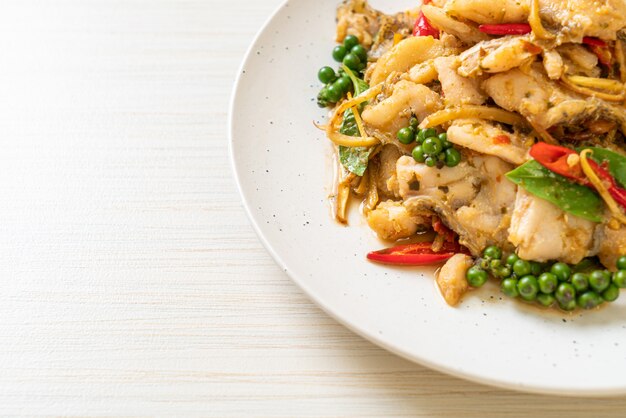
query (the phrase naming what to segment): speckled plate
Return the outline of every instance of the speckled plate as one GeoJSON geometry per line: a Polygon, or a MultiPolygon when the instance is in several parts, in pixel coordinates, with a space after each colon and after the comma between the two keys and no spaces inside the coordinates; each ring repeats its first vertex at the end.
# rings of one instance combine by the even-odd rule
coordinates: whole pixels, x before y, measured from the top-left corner
{"type": "MultiPolygon", "coordinates": [[[[437,370],[483,383],[531,392],[573,395],[605,395],[626,393],[626,306],[620,301],[600,311],[569,314],[542,311],[501,297],[496,287],[488,287],[466,296],[460,307],[452,309],[445,304],[434,285],[432,269],[396,269],[367,263],[365,253],[382,245],[366,227],[356,211],[352,214],[351,227],[342,227],[331,219],[327,198],[331,177],[330,148],[323,134],[314,127],[313,120],[322,121],[325,113],[316,106],[314,99],[320,87],[315,77],[319,67],[333,64],[330,53],[334,43],[334,1],[291,0],[282,5],[261,31],[251,47],[241,69],[232,100],[230,127],[232,161],[243,200],[253,224],[264,244],[280,266],[328,314],[369,340],[397,354],[437,370]]],[[[412,1],[378,1],[374,5],[390,11],[410,6],[412,1]]]]}

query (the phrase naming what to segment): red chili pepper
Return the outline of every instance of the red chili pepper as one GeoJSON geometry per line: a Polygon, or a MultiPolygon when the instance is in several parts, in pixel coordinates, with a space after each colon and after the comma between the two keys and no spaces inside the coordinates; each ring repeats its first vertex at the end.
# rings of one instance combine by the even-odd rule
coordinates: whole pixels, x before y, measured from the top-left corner
{"type": "Polygon", "coordinates": [[[484,33],[491,35],[522,35],[527,34],[532,32],[531,25],[524,23],[506,23],[504,24],[485,24],[479,26],[479,30],[484,33]]]}
{"type": "Polygon", "coordinates": [[[539,142],[531,147],[529,154],[538,162],[543,166],[552,171],[565,177],[575,181],[581,184],[588,185],[588,181],[585,176],[579,163],[573,166],[568,165],[567,160],[570,155],[577,154],[577,152],[568,148],[548,144],[544,142],[539,142]]]}
{"type": "Polygon", "coordinates": [[[592,37],[584,37],[582,41],[585,44],[591,46],[603,47],[607,47],[608,46],[606,42],[598,38],[592,37]]]}
{"type": "MultiPolygon", "coordinates": [[[[532,147],[529,154],[543,166],[554,172],[588,187],[593,187],[582,171],[580,163],[570,166],[567,162],[568,155],[577,154],[576,152],[568,148],[557,146],[547,144],[543,142],[539,142],[532,147]]],[[[596,174],[606,185],[608,191],[617,203],[626,209],[626,189],[620,187],[606,166],[606,161],[602,166],[592,159],[588,159],[589,165],[596,174]]]]}
{"type": "Polygon", "coordinates": [[[439,235],[441,235],[446,242],[455,242],[457,238],[456,233],[443,224],[443,223],[439,217],[432,217],[432,227],[435,232],[439,235]]]}
{"type": "Polygon", "coordinates": [[[423,13],[421,10],[419,16],[415,23],[414,27],[413,36],[432,36],[436,39],[439,39],[439,31],[433,27],[423,13]]]}
{"type": "Polygon", "coordinates": [[[607,183],[607,189],[609,193],[619,205],[626,209],[626,190],[619,186],[613,177],[607,169],[593,160],[587,159],[589,164],[593,170],[604,183],[607,183]]]}
{"type": "Polygon", "coordinates": [[[418,266],[437,264],[447,260],[458,253],[469,253],[466,249],[456,242],[444,242],[440,252],[434,252],[432,249],[432,242],[425,242],[421,243],[402,245],[382,250],[371,252],[367,255],[367,259],[377,262],[386,264],[418,266]]]}
{"type": "Polygon", "coordinates": [[[588,46],[591,50],[598,58],[601,63],[607,66],[610,66],[612,61],[612,54],[606,42],[598,38],[592,37],[584,37],[582,42],[588,46]]]}

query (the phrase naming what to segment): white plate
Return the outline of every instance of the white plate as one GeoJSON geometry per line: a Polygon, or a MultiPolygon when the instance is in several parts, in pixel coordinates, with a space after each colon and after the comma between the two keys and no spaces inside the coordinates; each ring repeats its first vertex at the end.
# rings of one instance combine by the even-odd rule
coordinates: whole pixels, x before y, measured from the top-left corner
{"type": "MultiPolygon", "coordinates": [[[[313,125],[312,120],[321,121],[325,112],[316,106],[314,99],[320,87],[315,75],[321,66],[334,64],[330,55],[333,47],[335,1],[292,0],[285,3],[268,22],[251,47],[240,72],[231,107],[231,154],[240,190],[249,215],[261,239],[276,261],[303,290],[329,314],[359,334],[394,353],[443,372],[488,384],[532,392],[575,395],[626,394],[626,305],[620,301],[600,311],[570,314],[542,311],[502,297],[494,286],[466,296],[461,306],[453,310],[445,304],[434,285],[432,269],[396,269],[368,263],[364,258],[367,252],[382,245],[355,215],[350,228],[341,227],[331,219],[326,197],[331,178],[328,140],[313,125]]],[[[406,1],[378,1],[388,10],[399,10],[411,3],[406,1]]]]}

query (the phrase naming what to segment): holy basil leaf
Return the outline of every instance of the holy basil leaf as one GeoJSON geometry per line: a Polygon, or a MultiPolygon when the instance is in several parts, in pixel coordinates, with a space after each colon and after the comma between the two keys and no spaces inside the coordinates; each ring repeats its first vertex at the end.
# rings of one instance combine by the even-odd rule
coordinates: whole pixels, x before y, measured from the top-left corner
{"type": "Polygon", "coordinates": [[[345,73],[348,75],[352,82],[354,87],[354,96],[358,96],[363,92],[369,89],[369,85],[364,80],[359,78],[355,75],[353,71],[344,64],[342,67],[345,73]]]}
{"type": "Polygon", "coordinates": [[[343,120],[339,130],[341,134],[356,137],[360,135],[357,123],[352,109],[347,109],[344,113],[343,120]]]}
{"type": "Polygon", "coordinates": [[[369,87],[368,83],[363,80],[357,77],[355,82],[353,79],[353,82],[355,90],[355,96],[359,95],[363,92],[369,89],[369,87]]]}
{"type": "Polygon", "coordinates": [[[593,152],[591,158],[600,164],[604,162],[608,162],[608,168],[611,174],[622,187],[626,187],[626,157],[604,148],[590,147],[593,152]]]}
{"type": "MultiPolygon", "coordinates": [[[[362,147],[349,147],[339,146],[339,152],[340,162],[347,170],[359,176],[363,176],[368,165],[372,148],[362,147]]],[[[342,134],[355,137],[360,136],[359,129],[352,109],[347,109],[344,113],[343,120],[339,131],[342,134]]],[[[345,72],[350,78],[353,83],[355,95],[356,96],[369,89],[369,85],[364,80],[357,78],[353,72],[349,68],[344,65],[343,68],[345,72]]],[[[360,112],[364,109],[365,103],[363,103],[356,108],[360,112]]]]}
{"type": "Polygon", "coordinates": [[[541,165],[536,160],[532,160],[505,175],[509,180],[517,184],[528,192],[557,206],[564,211],[594,222],[602,222],[604,208],[602,199],[593,191],[587,187],[572,182],[564,177],[554,173],[541,165]]]}
{"type": "Polygon", "coordinates": [[[362,147],[349,147],[339,146],[339,155],[341,164],[349,171],[359,176],[363,176],[368,165],[370,153],[372,152],[372,148],[362,147]]]}
{"type": "MultiPolygon", "coordinates": [[[[349,171],[359,176],[363,176],[369,162],[369,157],[372,151],[372,148],[362,147],[349,147],[339,146],[339,155],[341,164],[349,171]]],[[[347,109],[344,113],[343,121],[339,130],[342,134],[355,137],[360,135],[360,133],[352,109],[347,109]]]]}

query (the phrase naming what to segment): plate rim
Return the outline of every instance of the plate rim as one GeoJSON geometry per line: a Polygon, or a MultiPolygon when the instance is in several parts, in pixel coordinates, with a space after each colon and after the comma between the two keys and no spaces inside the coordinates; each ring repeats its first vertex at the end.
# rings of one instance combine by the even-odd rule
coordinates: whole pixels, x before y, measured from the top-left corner
{"type": "Polygon", "coordinates": [[[620,396],[626,394],[626,384],[621,387],[608,387],[592,389],[564,389],[552,386],[529,385],[511,380],[504,380],[486,377],[460,369],[436,362],[399,348],[364,329],[352,321],[339,315],[303,281],[287,268],[286,264],[263,233],[259,223],[252,211],[252,206],[242,186],[241,177],[234,150],[234,136],[235,108],[240,91],[240,85],[242,81],[243,72],[260,38],[266,31],[284,8],[294,0],[282,0],[257,31],[249,45],[238,68],[229,101],[227,122],[228,150],[230,165],[237,190],[248,219],[261,243],[274,261],[307,297],[327,315],[357,335],[391,353],[411,362],[450,376],[483,385],[529,394],[572,397],[583,397],[592,398],[620,396]]]}

